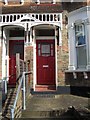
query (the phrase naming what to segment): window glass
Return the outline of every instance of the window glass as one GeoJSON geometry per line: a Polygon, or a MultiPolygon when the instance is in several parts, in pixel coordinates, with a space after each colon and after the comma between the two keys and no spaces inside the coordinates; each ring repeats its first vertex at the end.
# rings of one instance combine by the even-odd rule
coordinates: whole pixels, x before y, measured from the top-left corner
{"type": "Polygon", "coordinates": [[[84,24],[80,23],[82,24],[76,25],[75,26],[75,33],[76,43],[76,47],[77,61],[77,68],[86,68],[87,62],[86,48],[86,44],[85,35],[85,29],[84,24]]]}
{"type": "Polygon", "coordinates": [[[55,34],[55,33],[54,29],[39,29],[41,30],[37,30],[36,35],[39,36],[54,36],[55,34]]]}
{"type": "Polygon", "coordinates": [[[85,37],[85,35],[84,24],[79,24],[81,25],[76,25],[75,28],[75,32],[76,42],[76,46],[86,44],[85,37]]]}
{"type": "Polygon", "coordinates": [[[21,30],[18,29],[14,30],[10,30],[10,32],[9,36],[12,37],[24,37],[24,30],[21,30]]]}
{"type": "Polygon", "coordinates": [[[54,46],[53,45],[55,44],[47,43],[40,43],[42,44],[38,44],[38,56],[43,56],[47,57],[50,56],[54,56],[54,46]]]}
{"type": "Polygon", "coordinates": [[[42,56],[50,56],[50,44],[42,44],[41,50],[42,54],[42,56]]]}
{"type": "Polygon", "coordinates": [[[80,47],[78,47],[77,50],[77,60],[78,68],[85,67],[86,67],[87,63],[87,61],[86,56],[87,58],[86,53],[86,46],[82,47],[84,46],[80,47]]]}

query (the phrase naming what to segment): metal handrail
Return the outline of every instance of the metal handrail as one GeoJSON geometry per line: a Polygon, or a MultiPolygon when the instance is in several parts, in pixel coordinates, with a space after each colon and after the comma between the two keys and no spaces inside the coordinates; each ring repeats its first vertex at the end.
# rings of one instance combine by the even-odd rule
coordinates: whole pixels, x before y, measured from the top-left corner
{"type": "Polygon", "coordinates": [[[8,89],[7,91],[8,87],[7,89],[8,80],[7,79],[11,78],[9,77],[16,75],[14,74],[11,75],[6,77],[3,77],[2,82],[2,89],[5,89],[4,90],[5,94],[7,94],[7,93],[8,89]],[[4,88],[3,88],[3,84],[4,84],[4,88]],[[3,83],[3,82],[4,82],[5,83],[3,83]]]}
{"type": "Polygon", "coordinates": [[[9,82],[7,80],[9,77],[5,77],[2,79],[2,89],[4,89],[5,94],[7,94],[7,82],[9,82]],[[5,85],[3,86],[3,84],[5,85]],[[4,87],[4,88],[3,88],[4,87]]]}
{"type": "Polygon", "coordinates": [[[18,87],[15,100],[14,99],[14,103],[12,107],[11,108],[11,119],[14,120],[14,113],[16,106],[19,95],[21,87],[23,91],[23,109],[25,110],[26,109],[26,105],[25,100],[26,102],[25,97],[25,72],[23,72],[21,77],[20,78],[19,86],[18,87]],[[23,89],[22,87],[23,84],[23,89]]]}
{"type": "Polygon", "coordinates": [[[17,91],[16,97],[13,105],[11,108],[11,120],[14,120],[14,114],[17,102],[19,95],[21,87],[23,91],[23,108],[25,111],[26,107],[26,90],[25,79],[25,75],[32,74],[32,72],[30,71],[28,72],[23,72],[21,77],[20,75],[20,80],[19,85],[17,91]]]}

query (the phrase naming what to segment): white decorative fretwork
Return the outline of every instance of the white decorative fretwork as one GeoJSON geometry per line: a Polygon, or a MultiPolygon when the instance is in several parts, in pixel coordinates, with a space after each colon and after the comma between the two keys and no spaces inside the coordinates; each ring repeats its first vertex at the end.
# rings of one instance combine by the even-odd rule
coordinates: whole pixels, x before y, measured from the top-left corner
{"type": "Polygon", "coordinates": [[[60,27],[62,23],[62,13],[27,13],[23,14],[1,14],[0,17],[0,24],[1,22],[0,26],[13,24],[26,23],[31,23],[32,25],[32,26],[40,24],[54,24],[60,27]]]}
{"type": "Polygon", "coordinates": [[[41,25],[53,25],[55,29],[55,26],[58,26],[59,30],[59,45],[62,45],[61,35],[62,25],[62,13],[23,13],[21,14],[1,14],[0,17],[0,26],[13,26],[11,25],[15,26],[19,26],[23,27],[26,33],[26,43],[30,43],[31,45],[32,41],[32,39],[35,39],[33,38],[32,38],[32,34],[31,32],[34,26],[41,25]],[[28,37],[29,33],[30,35],[30,40],[28,37]]]}

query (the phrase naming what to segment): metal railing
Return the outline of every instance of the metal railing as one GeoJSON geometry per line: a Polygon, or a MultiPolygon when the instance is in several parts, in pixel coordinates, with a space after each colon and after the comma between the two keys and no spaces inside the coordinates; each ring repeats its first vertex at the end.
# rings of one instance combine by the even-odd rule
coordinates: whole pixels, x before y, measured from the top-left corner
{"type": "Polygon", "coordinates": [[[5,94],[7,94],[7,81],[8,83],[7,79],[10,77],[4,77],[2,80],[2,92],[5,94]]]}
{"type": "Polygon", "coordinates": [[[25,97],[25,72],[23,72],[23,73],[19,80],[21,80],[19,82],[19,86],[18,86],[16,95],[13,106],[11,108],[11,119],[14,120],[14,114],[17,103],[19,95],[21,88],[23,91],[23,109],[25,110],[26,109],[26,105],[25,100],[26,102],[25,97]]]}
{"type": "Polygon", "coordinates": [[[23,103],[22,107],[24,111],[26,108],[26,85],[25,76],[29,74],[32,74],[32,72],[23,72],[22,75],[19,80],[19,85],[18,86],[16,95],[13,106],[11,108],[11,120],[14,120],[15,116],[15,112],[14,114],[16,107],[17,103],[20,91],[21,89],[23,92],[23,103]]]}

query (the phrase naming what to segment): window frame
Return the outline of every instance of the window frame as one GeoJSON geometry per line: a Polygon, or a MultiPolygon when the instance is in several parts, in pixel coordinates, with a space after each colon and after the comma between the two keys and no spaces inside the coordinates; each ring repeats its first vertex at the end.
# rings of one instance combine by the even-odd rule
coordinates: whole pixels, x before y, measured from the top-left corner
{"type": "MultiPolygon", "coordinates": [[[[77,69],[85,68],[86,70],[87,62],[87,48],[86,39],[85,28],[85,24],[83,23],[78,23],[80,24],[75,24],[75,43],[76,55],[77,65],[77,69]],[[80,56],[78,56],[78,53],[80,53],[80,49],[82,49],[82,52],[84,48],[85,49],[84,53],[85,51],[85,58],[84,56],[85,61],[84,62],[83,60],[83,64],[79,64],[82,63],[82,60],[80,63],[79,59],[80,61],[80,56]],[[80,37],[84,37],[82,40],[81,38],[81,43],[79,43],[80,41],[78,39],[80,37]],[[84,41],[84,42],[83,43],[83,41],[84,41]],[[79,51],[78,52],[78,50],[79,50],[79,51]],[[84,63],[85,63],[85,64],[84,65],[84,63]]],[[[81,54],[81,56],[82,56],[82,55],[81,54]]]]}
{"type": "MultiPolygon", "coordinates": [[[[86,38],[85,38],[85,25],[83,23],[80,23],[80,24],[75,24],[75,44],[76,44],[76,47],[85,46],[86,45],[86,38]],[[84,37],[84,43],[81,43],[81,44],[79,43],[80,41],[78,40],[79,37],[84,37]],[[76,30],[77,29],[77,30],[76,30]],[[82,30],[81,30],[82,29],[82,30]]],[[[82,42],[82,41],[81,41],[82,42]]]]}

